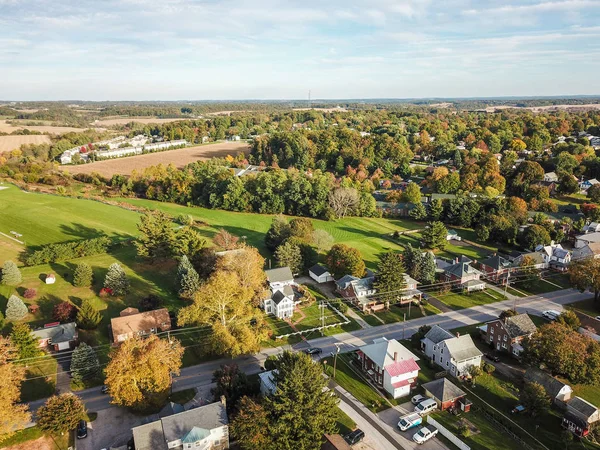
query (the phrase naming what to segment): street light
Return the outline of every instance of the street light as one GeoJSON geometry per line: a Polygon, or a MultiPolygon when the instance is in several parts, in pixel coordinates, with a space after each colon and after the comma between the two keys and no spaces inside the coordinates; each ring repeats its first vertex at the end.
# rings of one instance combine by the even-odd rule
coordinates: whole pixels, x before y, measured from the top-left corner
{"type": "Polygon", "coordinates": [[[337,357],[340,351],[339,343],[335,343],[334,345],[336,346],[336,350],[334,358],[334,366],[333,377],[335,381],[336,372],[336,369],[337,357]]]}

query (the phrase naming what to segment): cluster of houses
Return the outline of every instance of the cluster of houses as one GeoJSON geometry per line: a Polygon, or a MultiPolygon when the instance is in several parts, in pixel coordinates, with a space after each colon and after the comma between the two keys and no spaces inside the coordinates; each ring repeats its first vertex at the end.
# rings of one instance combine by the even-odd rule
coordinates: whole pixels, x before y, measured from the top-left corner
{"type": "Polygon", "coordinates": [[[160,141],[152,143],[146,143],[150,139],[142,135],[139,135],[127,140],[124,135],[110,140],[98,142],[87,146],[76,147],[62,153],[60,157],[60,162],[64,165],[74,163],[73,159],[75,155],[79,155],[80,160],[86,162],[90,161],[90,156],[93,155],[95,160],[116,158],[177,148],[182,148],[188,145],[186,140],[160,141]]]}

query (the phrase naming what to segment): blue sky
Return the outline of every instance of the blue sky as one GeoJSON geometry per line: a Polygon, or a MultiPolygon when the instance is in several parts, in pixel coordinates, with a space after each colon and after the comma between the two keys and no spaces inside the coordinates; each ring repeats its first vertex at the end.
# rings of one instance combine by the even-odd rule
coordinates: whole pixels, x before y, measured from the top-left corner
{"type": "Polygon", "coordinates": [[[0,100],[55,100],[62,99],[107,100],[295,99],[306,98],[309,88],[314,98],[381,98],[600,94],[600,0],[445,0],[371,0],[367,1],[339,0],[0,0],[0,100]]]}

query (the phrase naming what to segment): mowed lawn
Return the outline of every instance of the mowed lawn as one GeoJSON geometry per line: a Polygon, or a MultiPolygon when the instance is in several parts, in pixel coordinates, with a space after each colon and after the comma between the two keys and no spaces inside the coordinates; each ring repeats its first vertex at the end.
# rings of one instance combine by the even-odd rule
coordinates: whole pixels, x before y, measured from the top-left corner
{"type": "Polygon", "coordinates": [[[447,305],[451,308],[455,310],[473,307],[506,300],[505,296],[489,288],[482,291],[468,293],[464,292],[447,292],[434,294],[434,297],[447,305]]]}
{"type": "MultiPolygon", "coordinates": [[[[139,214],[120,208],[111,206],[95,201],[22,191],[14,185],[4,184],[5,189],[0,189],[0,232],[10,235],[12,230],[22,235],[19,239],[29,246],[39,246],[44,244],[76,240],[97,237],[104,234],[109,236],[122,237],[128,237],[137,234],[136,224],[139,220],[139,214]]],[[[2,240],[14,244],[11,240],[3,237],[2,240]]],[[[0,252],[4,250],[7,246],[0,246],[0,252]]],[[[4,260],[4,255],[0,253],[0,260],[4,260]]]]}

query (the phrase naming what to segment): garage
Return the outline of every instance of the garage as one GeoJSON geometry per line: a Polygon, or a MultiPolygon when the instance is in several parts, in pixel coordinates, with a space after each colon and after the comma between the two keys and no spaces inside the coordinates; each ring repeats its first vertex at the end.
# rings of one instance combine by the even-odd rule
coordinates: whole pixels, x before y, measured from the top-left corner
{"type": "Polygon", "coordinates": [[[60,342],[55,344],[56,348],[57,351],[68,350],[70,349],[70,342],[68,341],[64,341],[66,342],[60,342]]]}

